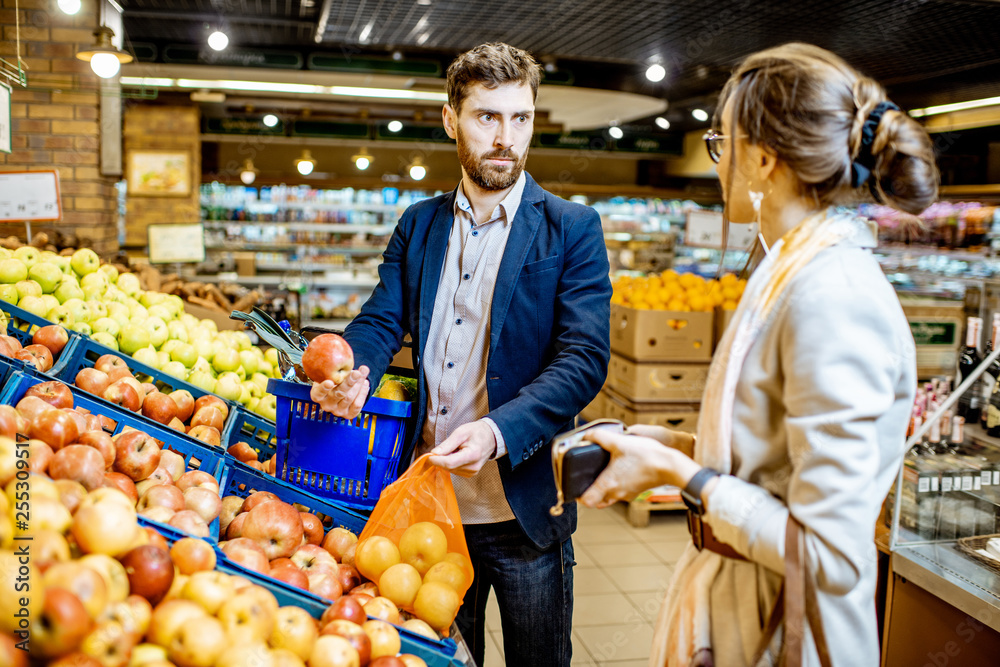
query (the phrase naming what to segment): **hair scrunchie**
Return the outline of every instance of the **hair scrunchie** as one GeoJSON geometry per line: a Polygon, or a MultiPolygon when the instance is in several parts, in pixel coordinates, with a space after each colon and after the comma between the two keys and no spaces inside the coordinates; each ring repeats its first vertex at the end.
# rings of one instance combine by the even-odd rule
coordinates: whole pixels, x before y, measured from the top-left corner
{"type": "MultiPolygon", "coordinates": [[[[878,126],[885,113],[890,110],[901,110],[895,103],[884,101],[877,104],[865,120],[862,129],[861,145],[857,156],[851,163],[851,182],[852,188],[860,187],[869,181],[875,166],[876,159],[872,152],[872,147],[878,126]]],[[[870,188],[876,200],[880,200],[874,183],[870,183],[870,188]]]]}

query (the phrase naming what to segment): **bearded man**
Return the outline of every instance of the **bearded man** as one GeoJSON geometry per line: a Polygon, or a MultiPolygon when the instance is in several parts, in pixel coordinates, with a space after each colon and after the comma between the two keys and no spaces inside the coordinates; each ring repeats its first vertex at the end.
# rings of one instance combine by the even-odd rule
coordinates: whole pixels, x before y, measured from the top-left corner
{"type": "Polygon", "coordinates": [[[609,358],[609,268],[599,215],[591,208],[564,200],[543,190],[524,169],[531,137],[541,67],[527,52],[502,43],[484,44],[458,57],[447,71],[448,104],[443,107],[443,126],[456,143],[464,177],[454,192],[414,204],[403,214],[385,251],[377,288],[345,332],[358,366],[339,386],[329,382],[313,385],[312,398],[330,413],[349,418],[356,416],[409,333],[414,367],[418,370],[417,429],[401,455],[403,469],[419,454],[431,453],[433,463],[451,471],[475,574],[456,623],[481,666],[485,647],[485,609],[491,589],[495,592],[502,619],[505,658],[508,666],[570,667],[574,561],[571,535],[576,526],[575,505],[556,518],[547,511],[556,503],[549,444],[598,393],[605,379],[609,358]]]}

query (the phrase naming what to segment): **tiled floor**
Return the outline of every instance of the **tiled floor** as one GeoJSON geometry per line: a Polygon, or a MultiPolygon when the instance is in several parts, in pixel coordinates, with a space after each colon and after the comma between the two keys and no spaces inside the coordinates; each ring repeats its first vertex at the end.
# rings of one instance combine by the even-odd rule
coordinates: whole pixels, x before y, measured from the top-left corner
{"type": "MultiPolygon", "coordinates": [[[[575,600],[573,642],[573,665],[583,667],[646,667],[653,627],[673,566],[689,539],[682,512],[652,513],[650,526],[643,528],[631,528],[625,517],[625,505],[619,504],[605,510],[580,509],[579,527],[573,538],[577,564],[574,573],[575,600]]],[[[487,629],[492,641],[487,644],[484,667],[504,667],[500,617],[495,598],[491,596],[487,612],[487,629]]]]}

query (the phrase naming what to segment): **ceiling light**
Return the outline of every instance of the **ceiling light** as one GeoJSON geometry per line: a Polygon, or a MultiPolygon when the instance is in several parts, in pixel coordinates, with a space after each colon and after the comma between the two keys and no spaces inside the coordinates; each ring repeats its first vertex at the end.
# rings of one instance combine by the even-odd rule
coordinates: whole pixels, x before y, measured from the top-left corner
{"type": "Polygon", "coordinates": [[[413,180],[418,181],[423,180],[425,177],[427,172],[426,168],[422,163],[422,158],[416,157],[409,168],[409,175],[413,180]]]}
{"type": "Polygon", "coordinates": [[[121,85],[125,86],[154,87],[171,87],[175,85],[175,80],[170,78],[146,77],[133,77],[123,76],[120,80],[121,85]]]}
{"type": "Polygon", "coordinates": [[[691,111],[692,117],[696,120],[700,122],[704,122],[708,120],[709,116],[707,112],[700,108],[696,108],[691,111]]]}
{"type": "Polygon", "coordinates": [[[397,120],[393,120],[388,123],[387,128],[390,132],[397,133],[401,131],[403,127],[402,121],[397,120]]]}
{"type": "Polygon", "coordinates": [[[262,119],[263,124],[267,127],[275,127],[278,123],[279,120],[277,116],[273,114],[266,114],[262,119]]]}
{"type": "Polygon", "coordinates": [[[223,32],[216,30],[210,34],[207,41],[209,46],[216,51],[222,51],[228,46],[229,40],[228,36],[223,32]]]}
{"type": "Polygon", "coordinates": [[[217,89],[256,92],[345,96],[350,97],[410,100],[410,101],[447,102],[447,93],[415,90],[348,86],[330,86],[277,82],[232,80],[211,80],[182,78],[178,79],[147,77],[122,77],[122,84],[132,86],[146,86],[206,89],[217,89]]]}
{"type": "Polygon", "coordinates": [[[402,52],[397,50],[398,51],[393,51],[391,56],[393,61],[402,61],[404,56],[402,52]]]}
{"type": "Polygon", "coordinates": [[[418,36],[416,41],[417,45],[422,45],[428,40],[430,36],[430,32],[424,32],[418,36]]]}
{"type": "Polygon", "coordinates": [[[373,24],[369,22],[363,29],[359,36],[359,41],[363,43],[367,42],[373,28],[373,24]]]}
{"type": "Polygon", "coordinates": [[[916,118],[978,108],[1000,105],[1000,97],[993,97],[941,105],[918,109],[914,109],[909,112],[910,116],[916,118]]]}
{"type": "Polygon", "coordinates": [[[103,25],[94,32],[95,38],[95,46],[89,50],[78,52],[75,56],[81,60],[90,62],[92,70],[101,78],[110,78],[115,76],[120,69],[121,64],[128,63],[133,60],[132,56],[119,50],[112,42],[114,31],[103,25]]]}
{"type": "Polygon", "coordinates": [[[310,175],[313,171],[316,164],[316,160],[312,158],[309,150],[303,150],[302,156],[294,161],[297,170],[301,175],[306,176],[310,175]]]}
{"type": "Polygon", "coordinates": [[[68,15],[74,15],[78,13],[81,8],[81,0],[58,0],[58,5],[61,11],[68,15]]]}
{"type": "Polygon", "coordinates": [[[370,166],[372,161],[373,161],[372,156],[367,153],[366,149],[362,148],[359,154],[353,156],[352,159],[357,169],[364,171],[370,166]]]}
{"type": "Polygon", "coordinates": [[[648,67],[645,73],[647,79],[652,82],[659,82],[664,79],[666,72],[664,67],[657,63],[658,64],[653,64],[648,67]]]}
{"type": "Polygon", "coordinates": [[[621,139],[624,135],[623,131],[620,127],[616,126],[611,126],[608,131],[609,135],[614,139],[621,139]]]}
{"type": "Polygon", "coordinates": [[[670,128],[670,122],[665,117],[659,116],[654,121],[657,126],[661,129],[666,130],[670,128]]]}
{"type": "Polygon", "coordinates": [[[195,102],[212,103],[224,103],[226,99],[226,93],[214,92],[203,89],[190,93],[190,99],[195,102]]]}
{"type": "Polygon", "coordinates": [[[255,180],[258,170],[255,169],[251,159],[247,159],[244,163],[240,176],[241,181],[246,185],[251,185],[255,180]]]}

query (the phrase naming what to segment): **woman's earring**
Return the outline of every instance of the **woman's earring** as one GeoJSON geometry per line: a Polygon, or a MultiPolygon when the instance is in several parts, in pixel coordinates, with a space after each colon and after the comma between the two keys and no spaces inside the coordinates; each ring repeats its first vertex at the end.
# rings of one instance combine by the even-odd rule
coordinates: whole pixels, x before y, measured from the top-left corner
{"type": "Polygon", "coordinates": [[[763,248],[766,256],[770,254],[769,248],[762,234],[761,216],[762,202],[764,197],[764,193],[751,190],[748,192],[754,211],[755,222],[758,227],[758,238],[763,248]]]}

